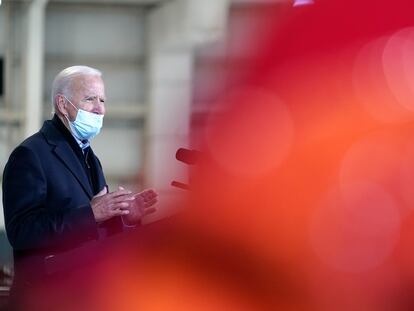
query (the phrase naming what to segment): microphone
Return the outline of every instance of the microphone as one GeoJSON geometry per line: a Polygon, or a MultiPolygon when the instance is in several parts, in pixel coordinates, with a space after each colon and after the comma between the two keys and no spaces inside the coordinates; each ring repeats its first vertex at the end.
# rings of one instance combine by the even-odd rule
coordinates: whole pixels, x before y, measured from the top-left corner
{"type": "MultiPolygon", "coordinates": [[[[198,163],[200,159],[202,153],[200,151],[187,149],[185,148],[179,148],[176,153],[176,159],[179,161],[189,165],[194,165],[198,163]]],[[[171,181],[171,186],[179,188],[185,190],[191,190],[189,185],[176,181],[171,181]]]]}
{"type": "Polygon", "coordinates": [[[179,148],[176,153],[176,158],[177,160],[189,165],[193,165],[197,164],[200,158],[201,154],[201,152],[194,150],[187,149],[183,148],[179,148]]]}
{"type": "Polygon", "coordinates": [[[171,183],[171,187],[172,186],[185,190],[190,190],[190,186],[186,184],[176,181],[172,181],[171,183]]]}

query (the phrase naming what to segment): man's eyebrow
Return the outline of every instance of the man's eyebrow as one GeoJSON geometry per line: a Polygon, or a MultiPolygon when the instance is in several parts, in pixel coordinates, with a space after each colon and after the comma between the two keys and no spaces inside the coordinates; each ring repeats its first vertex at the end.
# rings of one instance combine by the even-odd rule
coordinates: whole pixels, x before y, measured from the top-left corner
{"type": "Polygon", "coordinates": [[[106,101],[106,97],[104,96],[100,97],[102,96],[96,95],[86,95],[85,94],[84,99],[99,99],[101,102],[101,100],[106,101]]]}
{"type": "Polygon", "coordinates": [[[84,98],[87,99],[95,99],[99,97],[98,95],[85,95],[84,98]]]}

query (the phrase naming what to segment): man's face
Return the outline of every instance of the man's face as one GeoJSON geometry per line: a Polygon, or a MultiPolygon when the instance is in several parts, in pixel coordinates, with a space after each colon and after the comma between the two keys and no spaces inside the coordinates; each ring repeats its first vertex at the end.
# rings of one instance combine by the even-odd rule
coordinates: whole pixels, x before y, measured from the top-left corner
{"type": "MultiPolygon", "coordinates": [[[[73,105],[80,109],[90,112],[105,115],[105,105],[104,105],[106,98],[105,96],[104,85],[102,78],[97,76],[81,76],[73,80],[72,89],[72,98],[70,99],[73,105]]],[[[72,105],[68,104],[66,107],[70,120],[73,121],[76,119],[77,114],[77,110],[72,105]]]]}

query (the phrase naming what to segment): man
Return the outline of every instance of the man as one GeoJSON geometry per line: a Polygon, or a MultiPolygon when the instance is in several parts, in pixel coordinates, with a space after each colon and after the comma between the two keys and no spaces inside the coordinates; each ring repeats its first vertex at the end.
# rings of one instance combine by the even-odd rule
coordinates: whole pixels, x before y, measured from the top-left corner
{"type": "Polygon", "coordinates": [[[155,211],[154,205],[157,200],[157,194],[151,189],[135,194],[120,187],[117,191],[108,192],[101,165],[90,146],[90,141],[100,132],[105,112],[105,92],[101,72],[93,68],[82,66],[74,66],[65,69],[58,74],[54,80],[52,88],[52,99],[55,113],[53,119],[46,121],[40,131],[25,140],[12,153],[3,173],[3,203],[7,236],[13,248],[15,265],[15,277],[14,286],[29,288],[44,279],[59,273],[71,271],[81,264],[84,254],[80,253],[65,261],[65,254],[96,241],[102,241],[118,232],[122,232],[124,225],[135,225],[143,216],[155,211]]]}

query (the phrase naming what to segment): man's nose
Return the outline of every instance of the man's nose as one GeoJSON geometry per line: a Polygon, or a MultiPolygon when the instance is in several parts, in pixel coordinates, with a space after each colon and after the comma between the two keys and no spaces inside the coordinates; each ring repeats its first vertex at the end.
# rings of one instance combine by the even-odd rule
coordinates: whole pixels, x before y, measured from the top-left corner
{"type": "Polygon", "coordinates": [[[96,111],[98,114],[105,114],[105,105],[103,103],[99,103],[97,106],[96,111]]]}
{"type": "Polygon", "coordinates": [[[104,103],[98,100],[94,102],[94,105],[93,112],[99,114],[105,114],[105,107],[104,103]]]}

